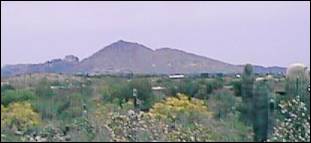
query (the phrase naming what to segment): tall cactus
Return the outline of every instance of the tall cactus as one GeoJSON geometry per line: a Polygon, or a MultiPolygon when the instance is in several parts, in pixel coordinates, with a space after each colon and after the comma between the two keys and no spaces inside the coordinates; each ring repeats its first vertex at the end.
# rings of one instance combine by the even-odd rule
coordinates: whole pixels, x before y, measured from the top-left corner
{"type": "Polygon", "coordinates": [[[293,64],[288,67],[286,75],[286,81],[287,79],[286,88],[287,96],[288,100],[292,99],[293,97],[297,96],[306,102],[308,110],[309,108],[310,110],[310,94],[308,91],[308,87],[310,84],[310,74],[306,66],[302,64],[293,64]]]}
{"type": "Polygon", "coordinates": [[[241,93],[242,98],[243,102],[242,109],[242,120],[243,120],[248,124],[250,125],[252,123],[253,117],[253,111],[252,113],[253,107],[252,103],[253,95],[254,77],[253,73],[253,69],[252,65],[248,64],[244,67],[244,72],[242,76],[241,93]]]}
{"type": "Polygon", "coordinates": [[[253,109],[254,116],[253,120],[254,140],[255,141],[259,142],[266,141],[268,136],[269,124],[270,126],[269,121],[271,122],[272,121],[270,115],[274,112],[269,112],[269,99],[271,96],[271,89],[267,83],[266,79],[255,83],[254,93],[253,102],[253,109]]]}
{"type": "Polygon", "coordinates": [[[297,96],[303,94],[302,92],[304,92],[306,85],[308,81],[308,74],[306,74],[307,70],[306,71],[306,66],[302,64],[293,64],[288,67],[286,75],[287,83],[287,87],[286,85],[287,94],[291,96],[297,96]]]}

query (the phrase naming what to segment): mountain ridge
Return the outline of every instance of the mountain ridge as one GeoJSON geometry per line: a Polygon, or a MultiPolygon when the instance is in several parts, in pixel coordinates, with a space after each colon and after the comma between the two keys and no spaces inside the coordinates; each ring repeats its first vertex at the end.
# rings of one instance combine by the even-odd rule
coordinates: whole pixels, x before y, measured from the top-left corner
{"type": "MultiPolygon", "coordinates": [[[[72,74],[75,73],[97,73],[101,74],[110,73],[128,73],[128,72],[144,74],[168,74],[181,73],[185,74],[194,73],[203,73],[207,72],[212,73],[241,73],[244,66],[230,64],[222,61],[203,56],[177,49],[165,47],[154,50],[142,44],[121,40],[114,42],[109,45],[104,47],[88,57],[79,61],[79,59],[73,55],[69,55],[62,59],[54,59],[45,63],[33,64],[27,64],[21,65],[21,64],[5,66],[1,69],[1,76],[12,75],[35,72],[59,72],[72,74]]],[[[266,67],[254,65],[255,72],[263,73],[266,72],[285,72],[286,68],[276,66],[272,67],[266,67]]]]}

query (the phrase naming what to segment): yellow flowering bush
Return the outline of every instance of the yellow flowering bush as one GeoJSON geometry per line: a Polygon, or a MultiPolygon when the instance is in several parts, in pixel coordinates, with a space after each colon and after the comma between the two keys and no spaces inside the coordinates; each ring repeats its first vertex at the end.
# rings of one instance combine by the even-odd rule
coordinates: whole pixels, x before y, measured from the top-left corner
{"type": "Polygon", "coordinates": [[[106,119],[108,126],[104,126],[111,132],[111,141],[134,141],[132,142],[141,141],[210,141],[210,130],[209,130],[201,124],[193,120],[193,118],[197,119],[198,118],[202,119],[212,114],[207,110],[207,106],[205,106],[203,101],[194,98],[190,99],[184,94],[179,94],[175,97],[167,97],[164,101],[157,103],[151,108],[149,112],[146,112],[130,110],[126,113],[115,112],[111,112],[107,117],[111,117],[111,119],[106,119]],[[190,121],[185,125],[181,123],[175,122],[166,122],[166,119],[177,121],[178,119],[190,121]],[[204,114],[204,117],[200,116],[204,114]],[[173,119],[170,117],[176,117],[173,119]]]}
{"type": "Polygon", "coordinates": [[[205,115],[210,116],[212,112],[208,112],[207,107],[208,106],[205,106],[203,101],[195,98],[191,98],[190,101],[187,96],[183,94],[178,93],[177,96],[178,97],[170,97],[166,98],[163,102],[156,103],[150,110],[150,112],[149,112],[151,116],[163,118],[170,118],[174,119],[180,114],[187,114],[198,113],[202,115],[205,115]]]}
{"type": "Polygon", "coordinates": [[[39,114],[33,111],[33,108],[32,108],[30,103],[26,102],[15,102],[17,103],[8,104],[10,105],[6,108],[2,106],[1,107],[1,127],[7,127],[9,128],[16,127],[17,129],[24,130],[30,127],[32,127],[39,124],[40,122],[40,118],[39,114]]]}

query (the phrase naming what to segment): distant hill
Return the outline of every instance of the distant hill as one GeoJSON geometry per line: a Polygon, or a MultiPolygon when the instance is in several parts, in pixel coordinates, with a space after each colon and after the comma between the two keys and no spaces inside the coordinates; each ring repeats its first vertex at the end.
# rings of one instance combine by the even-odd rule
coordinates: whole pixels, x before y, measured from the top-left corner
{"type": "Polygon", "coordinates": [[[48,61],[44,63],[36,64],[23,64],[11,65],[7,65],[2,68],[1,69],[1,77],[4,76],[9,76],[21,74],[34,73],[59,73],[61,72],[66,73],[75,65],[79,63],[79,58],[72,55],[68,55],[63,59],[55,59],[48,61]]]}
{"type": "MultiPolygon", "coordinates": [[[[234,65],[206,57],[197,55],[179,50],[168,48],[164,48],[153,50],[141,44],[120,40],[107,46],[87,58],[86,58],[79,62],[78,58],[73,55],[67,56],[63,59],[57,59],[41,64],[11,65],[1,68],[1,76],[15,75],[18,74],[36,72],[52,72],[75,73],[95,73],[99,74],[112,73],[130,73],[153,74],[162,74],[185,73],[185,74],[192,73],[200,73],[204,72],[213,73],[238,73],[242,72],[243,66],[239,65],[234,65]]],[[[270,67],[254,66],[255,72],[260,73],[266,73],[270,72],[274,73],[281,72],[285,72],[286,69],[281,67],[270,67]]]]}

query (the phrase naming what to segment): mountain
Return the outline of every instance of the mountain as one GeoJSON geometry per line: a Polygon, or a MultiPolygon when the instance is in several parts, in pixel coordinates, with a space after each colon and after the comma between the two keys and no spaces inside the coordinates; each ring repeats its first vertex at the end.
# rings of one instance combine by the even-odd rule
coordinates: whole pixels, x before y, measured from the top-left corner
{"type": "MultiPolygon", "coordinates": [[[[130,73],[153,74],[194,73],[201,73],[205,72],[212,73],[238,73],[242,72],[243,66],[229,64],[224,62],[175,49],[168,48],[164,48],[153,50],[141,44],[120,40],[107,46],[87,58],[86,58],[79,62],[79,59],[73,55],[67,56],[63,59],[55,59],[42,64],[14,65],[5,66],[1,71],[1,76],[6,75],[13,75],[34,72],[52,72],[75,73],[130,73]]],[[[261,66],[254,66],[255,72],[263,73],[268,72],[285,72],[285,68],[277,67],[270,67],[266,68],[261,66]]]]}
{"type": "Polygon", "coordinates": [[[85,59],[72,70],[75,71],[84,72],[93,73],[91,72],[104,73],[128,72],[139,73],[163,73],[167,74],[174,73],[189,73],[212,72],[237,72],[241,70],[238,67],[215,60],[174,49],[167,48],[163,48],[155,50],[148,48],[143,45],[137,43],[133,43],[120,40],[108,46],[97,52],[88,58],[85,59]]]}

